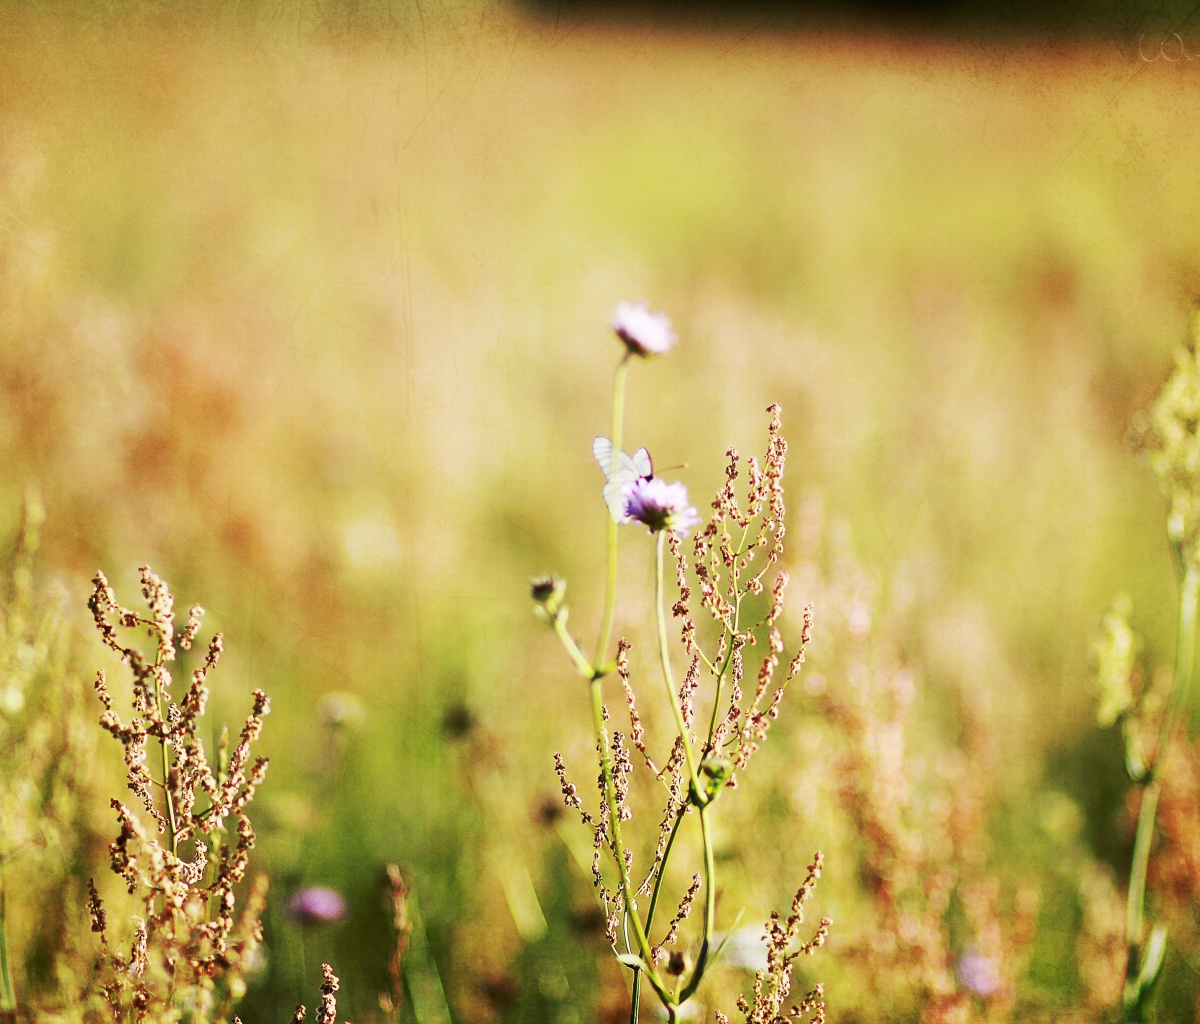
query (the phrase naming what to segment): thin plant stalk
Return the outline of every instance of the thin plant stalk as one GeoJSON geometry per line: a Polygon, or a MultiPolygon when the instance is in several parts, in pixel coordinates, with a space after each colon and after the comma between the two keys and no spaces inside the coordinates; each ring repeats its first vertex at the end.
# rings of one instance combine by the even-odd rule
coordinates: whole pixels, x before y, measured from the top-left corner
{"type": "MultiPolygon", "coordinates": [[[[726,675],[732,660],[734,649],[733,642],[729,642],[724,657],[719,667],[709,663],[709,667],[716,678],[716,686],[712,706],[707,737],[702,752],[712,752],[718,721],[721,696],[726,675]]],[[[726,636],[731,639],[739,632],[742,597],[740,593],[735,598],[732,627],[726,626],[726,636]]],[[[735,557],[741,556],[744,550],[748,532],[748,526],[743,532],[741,540],[735,553],[735,557]]]]}
{"type": "MultiPolygon", "coordinates": [[[[646,931],[634,906],[634,889],[628,870],[623,842],[621,836],[620,819],[612,773],[612,766],[608,748],[608,734],[604,725],[601,682],[597,677],[592,683],[594,725],[597,733],[602,773],[613,841],[613,854],[617,864],[620,888],[627,917],[632,923],[639,953],[647,965],[652,964],[651,949],[646,931]]],[[[652,968],[649,973],[651,983],[658,993],[666,999],[667,990],[652,968]]]]}
{"type": "MultiPolygon", "coordinates": [[[[715,924],[715,860],[709,818],[708,797],[700,782],[686,724],[673,678],[670,662],[664,602],[664,552],[666,537],[665,531],[660,531],[657,536],[655,567],[655,600],[660,662],[688,769],[692,798],[698,804],[704,857],[705,889],[705,921],[701,946],[691,978],[679,995],[679,1002],[684,1002],[693,994],[703,977],[707,963],[708,953],[715,924]]],[[[666,861],[665,856],[659,872],[664,872],[666,861]]]]}
{"type": "Polygon", "coordinates": [[[697,801],[702,801],[705,797],[700,785],[687,726],[674,682],[670,661],[664,607],[664,554],[666,531],[658,531],[656,546],[655,579],[655,601],[659,648],[659,659],[673,714],[680,737],[690,782],[697,801]]]}
{"type": "MultiPolygon", "coordinates": [[[[687,726],[682,711],[671,668],[666,626],[664,594],[664,552],[666,537],[665,531],[659,531],[656,542],[655,569],[655,602],[660,664],[687,765],[690,788],[699,806],[705,877],[705,920],[700,950],[690,979],[678,996],[678,1003],[685,1002],[696,990],[703,979],[715,926],[715,858],[705,791],[701,786],[687,726]]],[[[666,866],[684,813],[682,808],[668,840],[653,889],[646,925],[647,931],[651,924],[666,866]]],[[[711,746],[719,701],[720,686],[732,652],[727,652],[725,661],[718,673],[718,694],[714,697],[713,716],[706,747],[711,746]]],[[[636,1024],[640,1007],[640,972],[635,972],[630,1024],[636,1024]]],[[[672,1008],[668,1006],[669,1014],[673,1017],[672,1008]]]]}
{"type": "MultiPolygon", "coordinates": [[[[604,607],[595,654],[590,663],[568,631],[563,616],[553,616],[553,626],[575,667],[591,681],[593,722],[599,756],[603,791],[612,833],[612,853],[617,867],[620,890],[628,921],[632,926],[641,964],[630,965],[634,972],[630,1022],[635,1024],[639,1015],[642,975],[646,974],[665,1007],[670,1021],[676,1018],[675,1006],[689,998],[701,982],[705,970],[715,922],[715,859],[704,791],[671,670],[664,608],[664,562],[665,532],[660,530],[656,539],[655,590],[660,662],[687,768],[690,792],[699,808],[705,867],[705,924],[701,947],[691,979],[678,995],[670,992],[654,970],[648,933],[651,925],[667,862],[685,812],[682,808],[670,834],[654,885],[645,925],[635,909],[633,885],[628,873],[603,709],[602,680],[614,667],[607,660],[615,614],[618,567],[618,523],[610,517],[607,526],[607,575],[604,607]]],[[[608,475],[615,475],[619,469],[623,429],[625,386],[630,359],[628,351],[619,364],[614,378],[611,427],[612,460],[608,475]]]]}
{"type": "Polygon", "coordinates": [[[711,942],[715,927],[715,858],[709,818],[710,806],[705,804],[699,810],[704,856],[705,884],[705,919],[701,944],[691,978],[680,993],[679,1000],[681,1004],[692,996],[702,981],[706,970],[711,942]]]}
{"type": "MultiPolygon", "coordinates": [[[[555,618],[554,627],[577,668],[591,682],[593,725],[597,740],[604,797],[612,832],[611,852],[617,865],[619,886],[628,916],[632,921],[639,954],[646,965],[651,962],[651,949],[646,931],[633,907],[633,887],[626,864],[624,844],[621,835],[620,818],[612,772],[608,733],[604,723],[602,680],[604,674],[589,663],[567,631],[560,617],[555,618]]],[[[650,971],[651,984],[659,994],[667,999],[667,990],[655,973],[650,971]]],[[[640,977],[641,967],[635,967],[635,987],[640,977]]]]}
{"type": "MultiPolygon", "coordinates": [[[[162,784],[168,829],[168,837],[171,854],[177,853],[177,824],[174,803],[171,789],[169,783],[169,757],[167,740],[164,732],[159,735],[160,742],[162,777],[162,784]]],[[[165,722],[166,718],[163,713],[163,700],[157,673],[155,679],[155,699],[158,711],[160,722],[165,722]]],[[[160,653],[155,660],[156,667],[161,665],[162,657],[160,653]]]]}
{"type": "Polygon", "coordinates": [[[1185,704],[1193,674],[1198,605],[1200,601],[1200,568],[1189,562],[1186,566],[1181,587],[1177,651],[1173,688],[1161,725],[1154,757],[1143,777],[1144,786],[1135,840],[1128,895],[1126,929],[1128,954],[1124,998],[1126,1024],[1142,1024],[1147,1001],[1143,996],[1143,955],[1146,879],[1158,803],[1161,790],[1161,773],[1164,768],[1178,717],[1185,704]]]}
{"type": "MultiPolygon", "coordinates": [[[[615,616],[618,561],[618,523],[609,517],[607,527],[607,575],[604,610],[595,655],[590,663],[570,635],[562,618],[555,616],[554,629],[580,673],[591,680],[593,723],[597,741],[604,792],[612,833],[612,853],[617,866],[620,890],[628,918],[632,921],[638,951],[645,964],[651,964],[651,949],[647,933],[634,907],[634,890],[627,868],[609,749],[609,739],[604,723],[601,681],[613,668],[606,660],[615,616]]],[[[628,351],[619,364],[614,378],[611,425],[612,459],[610,475],[618,471],[623,429],[624,399],[630,356],[628,351]]],[[[665,1001],[669,997],[666,988],[651,967],[648,972],[653,987],[665,1001]]],[[[635,968],[635,988],[640,988],[641,969],[635,968]]]]}
{"type": "MultiPolygon", "coordinates": [[[[646,917],[646,930],[648,934],[652,925],[658,902],[665,873],[659,870],[654,881],[646,917]]],[[[641,971],[635,969],[633,985],[630,1020],[631,1024],[637,1024],[640,1008],[641,982],[641,971]]],[[[684,817],[686,805],[679,809],[664,848],[662,862],[666,863],[669,857],[684,817]]]]}
{"type": "MultiPolygon", "coordinates": [[[[606,660],[615,616],[618,561],[618,523],[609,515],[607,526],[607,577],[604,608],[596,650],[593,660],[595,671],[603,675],[611,670],[606,660]]],[[[631,354],[627,351],[617,368],[614,380],[611,422],[611,437],[612,451],[609,475],[615,474],[619,469],[623,427],[625,385],[631,354]]]]}
{"type": "Polygon", "coordinates": [[[17,1004],[11,972],[7,936],[7,891],[4,861],[0,857],[0,1021],[8,1022],[16,1019],[17,1004]]]}
{"type": "Polygon", "coordinates": [[[584,655],[568,631],[566,625],[561,616],[555,616],[553,625],[556,633],[573,662],[583,676],[594,682],[599,681],[596,671],[584,655]]]}

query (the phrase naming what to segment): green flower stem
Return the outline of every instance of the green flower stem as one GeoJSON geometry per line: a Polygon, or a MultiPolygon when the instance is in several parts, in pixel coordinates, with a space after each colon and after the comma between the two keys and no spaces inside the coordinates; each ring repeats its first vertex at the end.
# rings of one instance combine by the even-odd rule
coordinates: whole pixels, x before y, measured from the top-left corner
{"type": "Polygon", "coordinates": [[[7,936],[7,892],[4,859],[0,856],[0,1020],[7,1021],[16,1019],[17,1004],[10,966],[7,936]]]}
{"type": "Polygon", "coordinates": [[[1181,587],[1177,653],[1173,686],[1167,709],[1164,715],[1153,760],[1147,769],[1136,834],[1128,895],[1126,933],[1128,954],[1124,1000],[1127,1021],[1136,1024],[1142,1020],[1145,1002],[1140,991],[1144,928],[1146,879],[1158,802],[1161,789],[1161,771],[1165,765],[1176,724],[1190,688],[1193,674],[1198,604],[1200,600],[1200,568],[1188,562],[1181,587]]]}
{"type": "MultiPolygon", "coordinates": [[[[646,969],[635,968],[634,1013],[640,996],[640,981],[643,973],[647,974],[652,985],[664,1003],[669,1006],[671,996],[652,966],[651,947],[644,927],[634,907],[633,888],[627,867],[611,762],[608,733],[605,727],[601,681],[613,668],[607,657],[615,616],[618,563],[618,524],[609,515],[607,526],[607,580],[601,626],[593,659],[589,662],[567,631],[564,618],[556,615],[552,624],[580,673],[591,679],[594,728],[596,734],[605,799],[611,828],[612,852],[618,870],[619,884],[627,920],[632,922],[637,947],[646,969]]],[[[614,379],[610,436],[613,452],[608,475],[614,475],[619,469],[623,430],[625,387],[631,354],[627,351],[618,366],[614,379]]]]}
{"type": "Polygon", "coordinates": [[[1128,895],[1126,928],[1127,950],[1126,978],[1123,997],[1126,1024],[1140,1024],[1143,1015],[1136,1010],[1140,1002],[1140,981],[1146,879],[1150,849],[1160,789],[1160,781],[1154,780],[1145,785],[1140,806],[1128,895]]]}
{"type": "Polygon", "coordinates": [[[665,531],[659,531],[656,545],[655,599],[660,661],[664,677],[690,777],[691,791],[699,809],[704,857],[705,887],[705,922],[701,946],[691,978],[679,995],[679,1002],[684,1002],[693,994],[703,978],[715,922],[715,861],[706,794],[700,783],[686,725],[672,676],[667,639],[664,600],[664,563],[665,531]]]}
{"type": "Polygon", "coordinates": [[[704,800],[704,794],[701,788],[687,727],[683,715],[673,678],[669,655],[664,605],[664,554],[666,531],[660,530],[656,537],[655,601],[658,632],[660,664],[683,749],[690,782],[697,800],[704,800]]]}
{"type": "MultiPolygon", "coordinates": [[[[632,922],[639,953],[648,967],[652,966],[651,948],[644,928],[634,906],[634,891],[629,875],[621,832],[621,825],[614,784],[607,729],[604,724],[603,704],[600,679],[595,677],[592,681],[592,697],[594,726],[598,740],[600,764],[612,838],[612,853],[617,866],[620,890],[624,902],[626,917],[632,922]]],[[[647,971],[651,984],[665,1002],[669,996],[662,982],[652,968],[647,971]]]]}
{"type": "Polygon", "coordinates": [[[699,809],[704,855],[705,881],[705,920],[701,946],[697,956],[696,963],[689,981],[680,994],[679,1001],[684,1002],[692,996],[702,981],[706,970],[710,947],[715,928],[715,859],[709,819],[710,806],[705,805],[699,809]]]}
{"type": "MultiPolygon", "coordinates": [[[[606,661],[607,650],[610,642],[615,613],[618,561],[617,557],[618,539],[618,525],[609,514],[607,528],[607,581],[602,623],[593,660],[597,672],[604,674],[611,670],[606,661]]],[[[614,381],[611,426],[612,455],[609,473],[614,475],[620,467],[620,454],[622,441],[625,385],[631,354],[627,351],[617,369],[614,381]]]]}
{"type": "Polygon", "coordinates": [[[599,678],[595,669],[582,653],[574,640],[566,629],[565,615],[558,614],[553,617],[553,626],[568,654],[582,675],[590,680],[594,680],[599,678]]]}
{"type": "MultiPolygon", "coordinates": [[[[686,811],[686,803],[679,810],[664,848],[662,860],[652,889],[645,927],[648,934],[652,925],[665,873],[663,869],[668,860],[686,811]]],[[[637,1024],[640,1009],[641,970],[635,970],[634,976],[630,1020],[630,1024],[637,1024]]]]}
{"type": "Polygon", "coordinates": [[[1179,715],[1186,702],[1192,681],[1194,660],[1198,604],[1200,600],[1200,567],[1189,564],[1181,587],[1179,637],[1174,683],[1167,710],[1162,723],[1151,773],[1156,779],[1164,763],[1179,715]]]}

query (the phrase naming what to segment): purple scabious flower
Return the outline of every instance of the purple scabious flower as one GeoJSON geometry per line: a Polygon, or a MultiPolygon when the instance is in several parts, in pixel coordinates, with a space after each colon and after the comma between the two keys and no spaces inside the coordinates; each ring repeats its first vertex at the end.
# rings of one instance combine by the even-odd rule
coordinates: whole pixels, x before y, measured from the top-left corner
{"type": "Polygon", "coordinates": [[[308,887],[298,891],[288,901],[287,906],[288,914],[301,925],[316,926],[335,924],[346,918],[348,908],[345,899],[335,890],[325,887],[308,887]]]}
{"type": "Polygon", "coordinates": [[[618,305],[614,314],[613,329],[626,346],[631,354],[646,357],[665,354],[677,340],[666,314],[650,312],[646,303],[632,304],[623,302],[618,305]]]}
{"type": "Polygon", "coordinates": [[[686,487],[680,482],[669,484],[660,478],[638,479],[623,490],[626,514],[629,519],[643,523],[654,533],[665,529],[686,536],[690,528],[699,524],[701,520],[695,508],[689,505],[686,487]]]}
{"type": "Polygon", "coordinates": [[[960,985],[978,995],[986,998],[996,993],[1002,984],[999,966],[995,959],[973,951],[962,955],[956,967],[956,977],[960,985]]]}

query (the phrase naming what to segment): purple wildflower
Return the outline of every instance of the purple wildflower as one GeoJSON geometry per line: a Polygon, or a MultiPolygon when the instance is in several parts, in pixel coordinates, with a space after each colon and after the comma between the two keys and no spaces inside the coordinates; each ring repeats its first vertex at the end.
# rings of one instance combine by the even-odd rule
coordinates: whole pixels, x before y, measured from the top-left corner
{"type": "Polygon", "coordinates": [[[980,996],[986,998],[996,993],[1002,983],[999,967],[995,959],[976,952],[968,952],[959,959],[956,969],[956,976],[960,985],[980,996]]]}
{"type": "Polygon", "coordinates": [[[695,508],[689,505],[686,487],[680,482],[668,484],[659,477],[647,479],[641,478],[627,486],[623,492],[626,514],[630,519],[643,523],[653,533],[664,529],[686,536],[690,528],[699,524],[701,520],[695,508]]]}
{"type": "Polygon", "coordinates": [[[677,339],[666,314],[650,312],[646,303],[636,304],[620,303],[614,314],[613,329],[632,354],[646,357],[665,354],[675,343],[677,339]]]}
{"type": "Polygon", "coordinates": [[[287,909],[290,916],[300,924],[310,926],[318,926],[338,923],[346,917],[348,908],[345,899],[335,890],[325,887],[308,887],[298,891],[288,900],[287,909]]]}

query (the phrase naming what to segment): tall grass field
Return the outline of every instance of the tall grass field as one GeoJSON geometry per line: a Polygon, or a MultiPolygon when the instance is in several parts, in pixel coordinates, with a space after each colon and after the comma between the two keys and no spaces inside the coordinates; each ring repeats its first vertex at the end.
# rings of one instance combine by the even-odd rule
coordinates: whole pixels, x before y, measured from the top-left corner
{"type": "Polygon", "coordinates": [[[676,22],[475,0],[375,4],[151,2],[0,4],[0,1023],[286,1024],[301,1003],[320,1024],[620,1024],[659,1020],[900,1024],[1200,1021],[1200,712],[1191,682],[1200,573],[1200,384],[1191,309],[1200,292],[1199,67],[1169,47],[1190,37],[973,37],[877,29],[676,22]]]}

